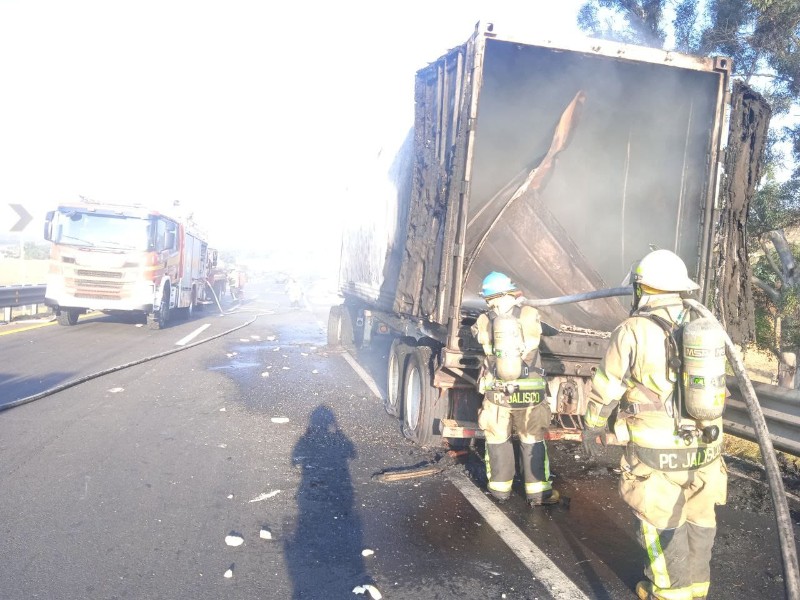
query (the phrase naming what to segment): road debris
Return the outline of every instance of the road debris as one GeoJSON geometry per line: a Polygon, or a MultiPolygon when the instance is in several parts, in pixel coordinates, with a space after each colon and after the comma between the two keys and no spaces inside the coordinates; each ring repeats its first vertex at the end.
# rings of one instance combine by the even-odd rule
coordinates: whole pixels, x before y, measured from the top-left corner
{"type": "Polygon", "coordinates": [[[270,531],[266,528],[262,527],[260,531],[259,537],[266,540],[270,540],[272,539],[272,535],[270,531]]]}
{"type": "Polygon", "coordinates": [[[373,586],[369,584],[366,584],[362,586],[356,586],[353,590],[353,594],[363,594],[367,591],[372,599],[373,600],[379,600],[382,598],[382,594],[373,586]]]}
{"type": "Polygon", "coordinates": [[[232,578],[233,574],[233,565],[231,565],[231,567],[225,571],[224,576],[226,578],[232,578]]]}
{"type": "Polygon", "coordinates": [[[244,540],[242,536],[234,532],[232,532],[225,537],[225,541],[228,546],[236,547],[244,543],[244,540]]]}
{"type": "Polygon", "coordinates": [[[251,503],[262,501],[271,498],[275,496],[281,492],[281,490],[273,490],[275,491],[267,492],[263,493],[249,501],[251,503]]]}
{"type": "Polygon", "coordinates": [[[361,554],[365,557],[368,556],[370,556],[374,554],[374,551],[370,549],[364,549],[361,554]]]}
{"type": "Polygon", "coordinates": [[[289,422],[289,418],[285,417],[273,417],[272,419],[271,417],[271,422],[280,424],[287,423],[289,422]]]}
{"type": "Polygon", "coordinates": [[[261,373],[261,376],[266,378],[267,377],[270,375],[268,371],[266,371],[261,373]]]}
{"type": "Polygon", "coordinates": [[[226,412],[226,408],[224,407],[223,407],[218,410],[221,412],[226,412]]]}
{"type": "Polygon", "coordinates": [[[441,474],[444,470],[443,468],[426,466],[427,467],[413,467],[409,469],[385,471],[372,475],[372,479],[382,482],[392,482],[441,474]]]}
{"type": "Polygon", "coordinates": [[[117,387],[107,390],[111,393],[118,393],[124,391],[124,388],[120,387],[117,387]]]}

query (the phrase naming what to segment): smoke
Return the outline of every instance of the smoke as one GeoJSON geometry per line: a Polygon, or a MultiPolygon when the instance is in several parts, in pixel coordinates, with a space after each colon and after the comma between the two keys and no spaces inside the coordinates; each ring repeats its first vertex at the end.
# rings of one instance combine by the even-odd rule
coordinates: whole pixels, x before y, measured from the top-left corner
{"type": "MultiPolygon", "coordinates": [[[[586,100],[568,145],[559,156],[548,182],[538,194],[528,194],[493,230],[467,284],[476,289],[481,277],[504,262],[530,297],[545,297],[582,292],[576,285],[616,286],[624,279],[632,264],[648,251],[651,244],[678,252],[693,274],[697,267],[703,213],[708,184],[707,158],[712,138],[719,74],[513,44],[497,41],[488,41],[476,134],[470,216],[484,210],[483,220],[497,212],[485,206],[503,187],[539,163],[550,145],[558,119],[577,92],[584,92],[586,100]]],[[[588,327],[598,324],[590,308],[561,308],[557,320],[588,327]]]]}

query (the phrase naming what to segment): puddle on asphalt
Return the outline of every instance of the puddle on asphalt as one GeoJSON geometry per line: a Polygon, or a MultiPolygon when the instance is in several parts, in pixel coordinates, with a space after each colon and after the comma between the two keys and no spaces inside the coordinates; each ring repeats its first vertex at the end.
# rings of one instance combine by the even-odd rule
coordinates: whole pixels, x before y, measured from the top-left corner
{"type": "Polygon", "coordinates": [[[232,360],[227,364],[218,366],[210,367],[209,370],[234,370],[250,368],[256,367],[261,364],[258,362],[252,362],[236,360],[232,360]]]}

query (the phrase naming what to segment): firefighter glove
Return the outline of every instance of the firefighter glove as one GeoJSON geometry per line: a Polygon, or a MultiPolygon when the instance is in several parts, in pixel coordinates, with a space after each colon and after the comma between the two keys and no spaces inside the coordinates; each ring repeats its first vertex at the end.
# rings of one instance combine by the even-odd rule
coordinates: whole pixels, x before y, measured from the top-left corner
{"type": "Polygon", "coordinates": [[[589,427],[583,430],[582,435],[582,440],[583,450],[589,458],[596,458],[600,453],[604,452],[604,448],[607,444],[607,430],[605,426],[599,427],[589,427]],[[600,440],[598,443],[598,437],[600,440]]]}

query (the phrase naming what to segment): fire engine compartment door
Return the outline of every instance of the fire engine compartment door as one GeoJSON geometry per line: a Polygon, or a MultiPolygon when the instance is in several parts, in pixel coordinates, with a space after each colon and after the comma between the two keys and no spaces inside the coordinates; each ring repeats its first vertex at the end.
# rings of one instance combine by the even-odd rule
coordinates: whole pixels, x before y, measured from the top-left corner
{"type": "Polygon", "coordinates": [[[203,274],[205,253],[204,248],[205,244],[200,240],[187,232],[185,236],[185,253],[183,265],[182,282],[183,289],[191,289],[192,281],[201,278],[203,274]]]}
{"type": "MultiPolygon", "coordinates": [[[[650,245],[675,251],[685,260],[691,276],[697,279],[702,275],[701,255],[709,188],[713,189],[712,149],[721,97],[720,72],[692,70],[650,63],[627,61],[487,39],[475,136],[465,250],[469,268],[464,291],[464,307],[481,305],[477,293],[484,275],[495,269],[509,274],[529,298],[549,298],[622,285],[633,263],[649,251],[650,245]],[[527,191],[519,189],[529,179],[527,191]]],[[[543,308],[543,317],[554,325],[568,325],[599,330],[612,330],[628,313],[630,298],[609,299],[543,308]]]]}

